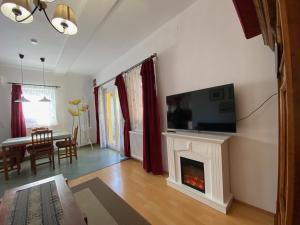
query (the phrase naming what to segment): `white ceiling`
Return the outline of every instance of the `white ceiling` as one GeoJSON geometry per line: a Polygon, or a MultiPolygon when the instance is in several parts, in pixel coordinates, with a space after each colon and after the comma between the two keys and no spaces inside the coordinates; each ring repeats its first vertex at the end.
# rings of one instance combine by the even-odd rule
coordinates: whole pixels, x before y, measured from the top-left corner
{"type": "Polygon", "coordinates": [[[48,14],[51,19],[56,4],[61,3],[65,3],[72,7],[76,14],[79,33],[74,36],[68,36],[62,35],[53,30],[46,20],[42,12],[37,11],[34,16],[34,21],[30,24],[18,24],[9,20],[1,14],[0,17],[0,65],[13,66],[19,66],[18,52],[25,54],[24,65],[26,67],[36,69],[41,68],[40,57],[46,57],[45,69],[51,71],[56,75],[74,74],[75,75],[93,75],[114,61],[170,19],[182,11],[196,0],[79,0],[58,0],[48,4],[48,14]],[[32,37],[39,41],[39,45],[33,45],[29,42],[32,37]]]}

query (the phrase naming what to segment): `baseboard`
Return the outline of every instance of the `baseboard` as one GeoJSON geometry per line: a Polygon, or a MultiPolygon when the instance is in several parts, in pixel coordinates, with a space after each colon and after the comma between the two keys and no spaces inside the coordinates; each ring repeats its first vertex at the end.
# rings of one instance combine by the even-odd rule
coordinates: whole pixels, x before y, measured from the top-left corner
{"type": "Polygon", "coordinates": [[[131,158],[140,162],[144,161],[143,160],[143,159],[137,156],[133,155],[131,155],[131,158]]]}
{"type": "MultiPolygon", "coordinates": [[[[133,156],[132,155],[130,159],[140,163],[142,164],[143,162],[144,161],[140,159],[133,156]]],[[[163,174],[162,176],[167,177],[169,176],[169,172],[165,170],[164,169],[163,174]]]]}
{"type": "MultiPolygon", "coordinates": [[[[87,143],[88,144],[86,144],[80,146],[78,145],[79,148],[86,147],[90,146],[91,145],[87,143]]],[[[94,146],[98,144],[92,143],[93,147],[94,146]]]]}
{"type": "Polygon", "coordinates": [[[247,206],[256,210],[267,215],[273,216],[274,218],[275,214],[264,209],[257,207],[245,202],[235,199],[233,199],[233,201],[247,206]]]}

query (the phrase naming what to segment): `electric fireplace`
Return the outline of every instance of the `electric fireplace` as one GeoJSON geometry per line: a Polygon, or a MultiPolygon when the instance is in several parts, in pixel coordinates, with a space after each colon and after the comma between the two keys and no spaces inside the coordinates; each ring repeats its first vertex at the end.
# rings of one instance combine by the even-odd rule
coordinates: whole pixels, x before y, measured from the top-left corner
{"type": "Polygon", "coordinates": [[[167,179],[167,184],[172,187],[185,194],[223,213],[227,213],[233,198],[233,196],[230,190],[229,157],[229,144],[230,136],[219,134],[191,133],[182,132],[178,132],[174,133],[163,133],[167,140],[167,145],[169,177],[167,179]]]}
{"type": "Polygon", "coordinates": [[[180,157],[181,167],[181,171],[182,183],[203,193],[205,193],[205,186],[204,167],[204,163],[186,158],[182,157],[180,157]]]}

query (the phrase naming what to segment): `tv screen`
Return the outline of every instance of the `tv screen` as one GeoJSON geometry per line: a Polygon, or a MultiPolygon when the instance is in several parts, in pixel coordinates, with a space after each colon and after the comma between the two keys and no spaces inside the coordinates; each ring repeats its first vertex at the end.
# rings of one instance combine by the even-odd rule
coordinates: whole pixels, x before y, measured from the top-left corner
{"type": "Polygon", "coordinates": [[[167,96],[167,107],[168,105],[167,119],[168,129],[208,131],[227,132],[236,132],[235,98],[234,97],[234,84],[229,84],[227,85],[219,86],[196,91],[189,92],[170,96],[167,96]]]}

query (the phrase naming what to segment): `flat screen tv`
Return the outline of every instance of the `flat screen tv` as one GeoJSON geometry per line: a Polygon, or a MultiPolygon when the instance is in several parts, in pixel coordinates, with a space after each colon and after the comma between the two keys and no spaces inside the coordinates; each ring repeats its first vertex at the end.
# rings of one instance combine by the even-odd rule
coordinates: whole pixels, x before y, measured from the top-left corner
{"type": "Polygon", "coordinates": [[[190,130],[205,131],[228,132],[236,132],[235,98],[234,95],[234,84],[226,84],[228,85],[219,86],[175,95],[167,96],[167,104],[168,108],[167,115],[167,120],[168,130],[190,130]]]}

